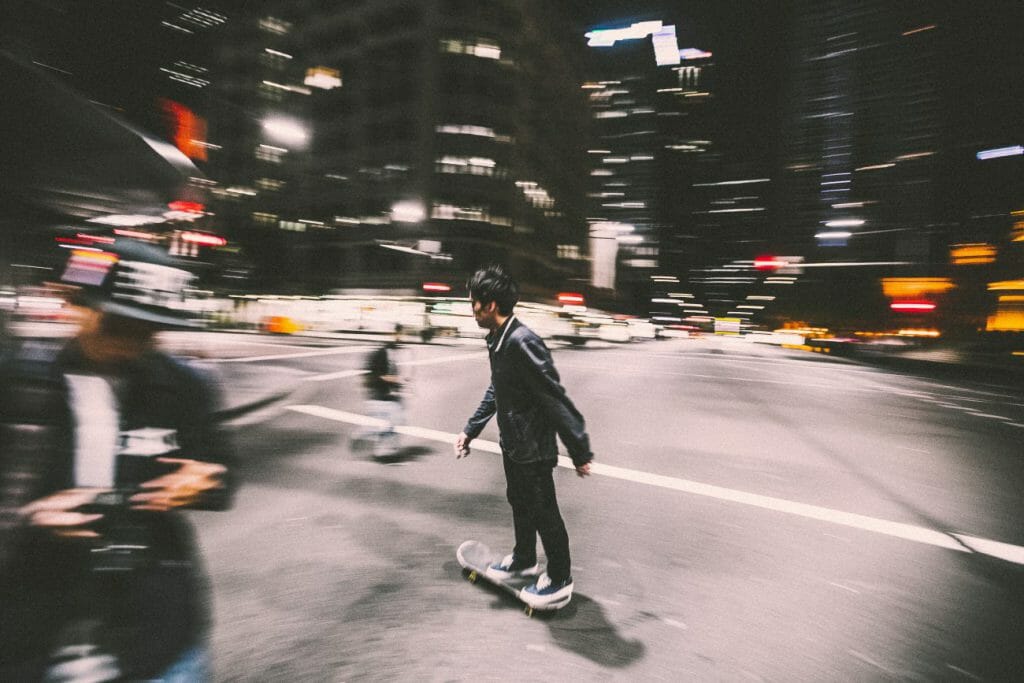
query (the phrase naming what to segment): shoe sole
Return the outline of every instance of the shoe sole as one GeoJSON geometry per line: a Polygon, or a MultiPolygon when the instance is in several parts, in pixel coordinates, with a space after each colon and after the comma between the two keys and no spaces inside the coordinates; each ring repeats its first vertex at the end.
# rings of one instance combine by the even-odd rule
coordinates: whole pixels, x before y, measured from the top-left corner
{"type": "Polygon", "coordinates": [[[547,596],[541,596],[540,602],[535,602],[538,598],[529,593],[524,588],[519,594],[519,599],[527,605],[535,610],[553,610],[562,608],[570,602],[573,594],[571,590],[567,595],[562,596],[549,600],[547,596]]]}

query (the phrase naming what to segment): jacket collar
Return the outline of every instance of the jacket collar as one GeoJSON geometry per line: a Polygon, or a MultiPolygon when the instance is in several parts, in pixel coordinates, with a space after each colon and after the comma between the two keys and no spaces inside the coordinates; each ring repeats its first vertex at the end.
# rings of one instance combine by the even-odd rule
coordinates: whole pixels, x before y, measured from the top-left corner
{"type": "Polygon", "coordinates": [[[513,327],[513,323],[519,324],[513,312],[499,329],[488,334],[486,338],[490,350],[495,353],[499,352],[508,334],[513,327]]]}

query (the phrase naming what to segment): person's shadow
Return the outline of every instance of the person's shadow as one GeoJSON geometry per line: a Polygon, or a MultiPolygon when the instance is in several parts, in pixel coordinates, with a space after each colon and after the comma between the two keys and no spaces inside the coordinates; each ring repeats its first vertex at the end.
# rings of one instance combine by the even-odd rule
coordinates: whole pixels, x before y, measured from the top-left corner
{"type": "MultiPolygon", "coordinates": [[[[631,665],[644,655],[645,647],[641,641],[624,639],[618,632],[616,626],[610,623],[599,603],[581,593],[574,593],[571,602],[563,609],[548,611],[534,610],[531,616],[547,625],[554,641],[559,647],[585,657],[603,667],[621,668],[631,665]]],[[[524,604],[509,593],[485,580],[478,580],[475,584],[495,595],[492,609],[525,609],[524,604]]],[[[449,564],[449,570],[460,570],[460,579],[465,580],[468,572],[454,562],[449,564]]]]}
{"type": "Polygon", "coordinates": [[[383,464],[399,464],[417,460],[422,456],[433,453],[433,449],[420,445],[401,446],[391,453],[375,456],[373,452],[377,441],[372,435],[364,434],[358,434],[351,437],[349,445],[352,453],[371,461],[383,464]]]}

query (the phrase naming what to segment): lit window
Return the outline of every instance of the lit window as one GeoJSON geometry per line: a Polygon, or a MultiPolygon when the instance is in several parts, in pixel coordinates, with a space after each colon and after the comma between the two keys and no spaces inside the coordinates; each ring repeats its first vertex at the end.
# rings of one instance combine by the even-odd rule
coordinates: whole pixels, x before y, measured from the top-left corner
{"type": "Polygon", "coordinates": [[[282,162],[283,156],[287,151],[286,149],[269,145],[259,144],[255,151],[255,158],[262,161],[266,161],[271,163],[278,164],[282,162]]]}
{"type": "Polygon", "coordinates": [[[496,163],[493,159],[478,157],[467,157],[447,155],[436,159],[436,170],[441,173],[454,174],[464,174],[484,176],[495,176],[496,163]]]}
{"type": "Polygon", "coordinates": [[[256,179],[255,183],[258,188],[272,191],[276,191],[282,188],[286,182],[279,180],[265,177],[256,179]]]}
{"type": "Polygon", "coordinates": [[[280,35],[288,33],[292,27],[291,23],[271,16],[260,18],[258,24],[260,29],[269,33],[280,35]]]}
{"type": "Polygon", "coordinates": [[[442,39],[440,42],[441,51],[453,54],[464,54],[488,59],[499,60],[501,57],[501,49],[499,45],[489,40],[479,38],[474,40],[446,39],[442,39]]]}
{"type": "Polygon", "coordinates": [[[446,124],[437,126],[435,129],[437,133],[468,135],[492,138],[497,137],[493,128],[482,126],[472,125],[446,124]]]}

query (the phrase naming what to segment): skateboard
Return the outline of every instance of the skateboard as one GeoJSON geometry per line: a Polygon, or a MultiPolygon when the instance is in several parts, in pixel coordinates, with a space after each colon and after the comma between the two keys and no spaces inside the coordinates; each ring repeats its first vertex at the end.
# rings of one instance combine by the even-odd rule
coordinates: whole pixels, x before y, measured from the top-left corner
{"type": "Polygon", "coordinates": [[[466,578],[472,583],[476,583],[480,578],[508,592],[524,603],[526,616],[533,616],[534,611],[550,611],[559,609],[568,604],[569,599],[542,607],[534,607],[525,603],[519,595],[522,590],[536,581],[536,576],[517,577],[503,580],[495,578],[487,574],[486,569],[492,564],[500,560],[502,556],[491,550],[486,544],[472,540],[468,540],[461,544],[456,553],[458,562],[467,572],[466,578]]]}

